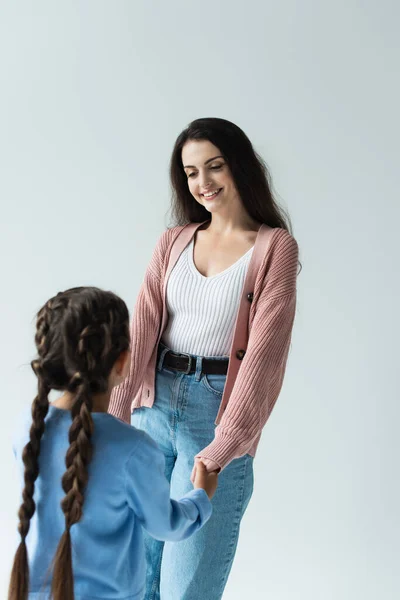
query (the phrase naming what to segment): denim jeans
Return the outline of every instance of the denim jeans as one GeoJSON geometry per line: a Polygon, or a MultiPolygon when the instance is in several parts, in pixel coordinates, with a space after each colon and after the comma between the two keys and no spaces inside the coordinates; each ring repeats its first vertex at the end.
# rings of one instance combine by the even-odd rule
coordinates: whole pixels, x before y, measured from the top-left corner
{"type": "MultiPolygon", "coordinates": [[[[253,459],[249,454],[232,461],[219,476],[218,489],[212,500],[213,508],[212,517],[204,527],[187,540],[175,543],[157,541],[145,533],[146,562],[147,566],[145,600],[219,600],[222,596],[232,565],[237,545],[241,520],[251,497],[253,489],[253,459]]],[[[159,355],[156,377],[156,391],[155,402],[152,408],[142,407],[133,411],[132,425],[147,432],[156,442],[165,455],[166,463],[166,476],[171,484],[171,496],[178,499],[193,488],[190,479],[195,455],[214,439],[215,422],[225,383],[226,375],[203,375],[202,370],[202,357],[195,357],[196,373],[187,374],[162,367],[165,350],[159,355]]]]}

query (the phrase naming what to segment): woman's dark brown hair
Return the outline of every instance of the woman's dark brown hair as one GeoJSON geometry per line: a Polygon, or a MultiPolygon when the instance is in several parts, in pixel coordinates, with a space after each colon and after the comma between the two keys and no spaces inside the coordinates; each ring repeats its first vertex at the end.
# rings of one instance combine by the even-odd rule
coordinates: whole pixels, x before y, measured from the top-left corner
{"type": "Polygon", "coordinates": [[[199,204],[190,193],[186,175],[183,168],[182,157],[182,150],[186,142],[193,140],[198,141],[207,140],[217,147],[224,157],[230,169],[241,199],[249,215],[259,223],[264,223],[274,228],[278,227],[291,231],[290,220],[288,216],[276,201],[273,195],[270,175],[267,167],[262,159],[255,151],[248,137],[238,126],[226,120],[218,118],[202,118],[194,121],[180,134],[176,141],[171,158],[170,169],[170,176],[173,194],[172,205],[174,224],[181,225],[191,222],[200,222],[209,220],[210,214],[205,207],[199,204]]]}
{"type": "Polygon", "coordinates": [[[9,600],[27,600],[29,590],[29,568],[26,542],[31,520],[36,508],[34,498],[35,482],[39,474],[39,457],[41,440],[45,430],[45,420],[49,407],[48,395],[51,389],[68,391],[73,394],[74,402],[71,412],[72,422],[69,432],[69,447],[66,457],[66,471],[61,481],[65,495],[61,504],[65,517],[65,530],[61,538],[55,555],[52,582],[52,599],[57,600],[74,600],[74,590],[70,528],[81,519],[84,501],[84,494],[88,479],[88,468],[92,455],[93,420],[91,415],[93,394],[107,392],[109,375],[119,356],[129,348],[129,315],[125,303],[114,294],[91,287],[69,289],[51,299],[42,307],[37,316],[35,341],[39,357],[30,363],[38,379],[38,393],[32,404],[32,424],[29,435],[29,441],[23,450],[24,478],[23,501],[18,512],[21,541],[15,556],[9,588],[9,600]]]}

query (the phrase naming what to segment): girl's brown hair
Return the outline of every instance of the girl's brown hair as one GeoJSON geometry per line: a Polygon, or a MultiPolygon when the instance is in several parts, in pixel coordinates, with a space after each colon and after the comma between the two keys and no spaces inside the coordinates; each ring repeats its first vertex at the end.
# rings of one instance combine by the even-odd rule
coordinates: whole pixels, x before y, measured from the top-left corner
{"type": "Polygon", "coordinates": [[[88,466],[92,457],[92,444],[93,422],[91,414],[93,394],[107,392],[109,375],[118,357],[129,348],[129,314],[125,303],[113,293],[103,291],[93,287],[83,287],[67,290],[52,298],[42,307],[37,316],[35,341],[39,357],[32,361],[31,365],[38,379],[38,393],[32,404],[32,424],[29,434],[29,441],[23,450],[24,478],[23,500],[18,513],[21,541],[14,558],[8,596],[8,600],[27,600],[29,591],[29,568],[26,539],[35,510],[34,492],[36,480],[39,474],[39,458],[41,441],[45,428],[45,420],[49,407],[49,393],[51,389],[68,391],[74,395],[74,403],[71,410],[72,422],[69,432],[69,447],[66,457],[66,471],[61,481],[65,495],[61,504],[65,517],[65,530],[61,538],[55,555],[52,582],[52,599],[57,600],[74,600],[74,588],[70,528],[81,519],[84,501],[84,494],[88,479],[88,466]]]}

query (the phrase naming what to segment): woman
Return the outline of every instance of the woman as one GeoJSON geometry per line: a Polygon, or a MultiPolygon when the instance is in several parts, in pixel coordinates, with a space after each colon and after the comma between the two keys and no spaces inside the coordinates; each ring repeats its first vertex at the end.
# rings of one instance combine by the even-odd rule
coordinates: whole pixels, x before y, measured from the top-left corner
{"type": "Polygon", "coordinates": [[[219,488],[213,499],[213,516],[204,528],[190,539],[179,544],[164,543],[146,537],[147,573],[146,600],[216,600],[221,598],[235,555],[240,523],[253,491],[253,460],[262,430],[279,395],[284,375],[295,311],[298,250],[285,218],[272,196],[267,170],[242,130],[226,120],[212,118],[195,120],[178,137],[172,154],[170,174],[174,195],[173,206],[177,225],[162,235],[155,250],[138,297],[132,323],[131,369],[127,380],[114,391],[110,411],[128,422],[132,411],[132,424],[150,434],[165,454],[167,478],[171,481],[171,494],[179,497],[189,490],[199,460],[210,471],[220,471],[219,488]]]}

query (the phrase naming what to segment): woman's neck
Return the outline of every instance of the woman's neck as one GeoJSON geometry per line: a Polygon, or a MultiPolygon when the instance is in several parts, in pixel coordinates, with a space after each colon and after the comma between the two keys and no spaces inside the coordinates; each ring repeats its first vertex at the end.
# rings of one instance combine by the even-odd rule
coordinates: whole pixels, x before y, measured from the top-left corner
{"type": "Polygon", "coordinates": [[[219,211],[211,214],[211,219],[207,228],[209,232],[221,235],[244,231],[258,231],[261,224],[259,223],[249,215],[241,203],[236,205],[230,205],[219,211]]]}
{"type": "Polygon", "coordinates": [[[210,233],[221,235],[239,232],[258,231],[261,224],[257,222],[246,213],[245,215],[229,216],[225,217],[224,215],[217,214],[213,214],[207,228],[210,233]]]}

